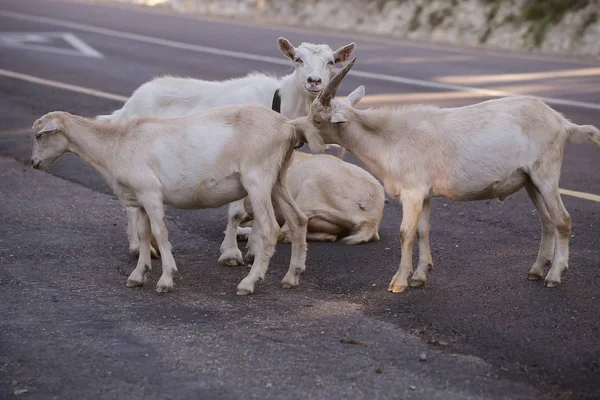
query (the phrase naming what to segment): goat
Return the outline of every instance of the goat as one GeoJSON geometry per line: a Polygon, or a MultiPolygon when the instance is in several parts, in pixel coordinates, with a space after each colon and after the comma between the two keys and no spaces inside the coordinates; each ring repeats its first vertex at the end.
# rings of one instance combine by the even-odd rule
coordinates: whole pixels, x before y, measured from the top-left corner
{"type": "MultiPolygon", "coordinates": [[[[294,151],[291,164],[288,170],[285,184],[299,209],[308,217],[307,240],[322,241],[340,241],[345,244],[352,245],[379,240],[378,230],[383,214],[385,193],[381,184],[370,174],[362,168],[328,155],[315,155],[294,151]]],[[[283,225],[280,232],[279,241],[285,243],[291,243],[290,232],[284,218],[276,211],[276,215],[279,225],[283,225]]],[[[238,237],[246,238],[252,229],[241,226],[238,230],[238,237]]],[[[252,216],[252,207],[247,198],[244,202],[245,212],[252,216]]]]}
{"type": "Polygon", "coordinates": [[[503,200],[524,187],[538,212],[542,227],[542,237],[537,258],[527,275],[530,280],[542,279],[545,265],[552,264],[545,278],[545,287],[555,287],[560,284],[563,270],[567,269],[571,220],[559,194],[559,181],[564,147],[567,141],[576,143],[591,142],[600,147],[600,131],[591,125],[575,125],[537,98],[525,96],[491,100],[468,106],[455,108],[442,108],[420,105],[396,109],[373,109],[361,110],[353,108],[364,95],[364,86],[357,87],[344,101],[334,100],[335,93],[342,79],[354,63],[354,59],[334,77],[313,104],[309,116],[289,122],[316,145],[312,146],[322,152],[325,143],[336,143],[351,152],[382,181],[387,192],[402,202],[403,214],[400,230],[402,253],[399,269],[392,279],[387,290],[397,293],[405,290],[412,271],[412,249],[415,236],[418,231],[419,263],[411,281],[411,287],[423,286],[432,261],[429,240],[430,198],[438,196],[461,201],[496,199],[503,200]]]}
{"type": "MultiPolygon", "coordinates": [[[[303,43],[297,49],[287,39],[280,37],[277,43],[281,52],[293,62],[295,69],[293,73],[280,79],[257,73],[250,74],[244,77],[220,82],[170,77],[162,77],[143,84],[135,91],[122,108],[109,115],[100,115],[95,118],[105,120],[124,120],[138,116],[174,117],[192,114],[210,108],[235,104],[258,103],[271,108],[276,90],[281,97],[281,113],[285,116],[291,118],[307,115],[310,105],[316,96],[329,81],[331,70],[335,64],[346,61],[355,50],[356,46],[353,42],[333,51],[328,45],[303,43]]],[[[243,217],[243,201],[230,204],[228,211],[228,221],[225,237],[222,243],[219,263],[227,265],[243,265],[244,261],[237,244],[236,233],[240,221],[243,217]]],[[[127,229],[131,253],[136,254],[140,250],[134,221],[138,219],[135,208],[127,211],[128,225],[127,229]]],[[[155,249],[151,248],[153,256],[157,257],[155,249]]]]}
{"type": "Polygon", "coordinates": [[[294,147],[301,141],[283,116],[261,105],[235,105],[208,110],[194,115],[172,118],[136,118],[123,122],[111,122],[89,119],[63,112],[52,112],[36,120],[32,128],[35,136],[31,162],[35,169],[44,169],[66,152],[73,153],[97,170],[111,187],[124,207],[137,209],[137,232],[140,239],[140,252],[137,266],[126,281],[129,288],[145,284],[147,271],[151,269],[150,236],[156,238],[161,255],[163,273],[155,288],[159,292],[168,292],[173,286],[173,276],[177,269],[171,251],[164,216],[164,204],[183,209],[197,209],[218,207],[248,196],[253,206],[256,220],[256,232],[253,236],[255,259],[249,274],[238,285],[236,294],[243,295],[253,293],[256,281],[264,278],[271,257],[274,252],[279,228],[276,221],[272,201],[283,214],[290,229],[292,241],[292,253],[289,269],[282,282],[284,287],[298,286],[299,274],[305,271],[307,219],[297,207],[284,184],[294,147]]]}
{"type": "Polygon", "coordinates": [[[292,61],[295,68],[294,72],[279,79],[260,73],[251,73],[244,77],[220,81],[209,81],[187,78],[180,78],[169,76],[160,77],[145,83],[135,90],[122,108],[109,115],[98,115],[96,119],[109,120],[123,120],[138,116],[160,116],[164,117],[188,115],[210,108],[235,104],[256,103],[271,107],[275,91],[279,90],[281,98],[281,113],[288,118],[293,118],[307,115],[310,105],[316,96],[328,83],[331,71],[335,64],[347,61],[356,48],[354,41],[334,51],[327,45],[321,44],[302,43],[299,47],[295,47],[287,39],[280,37],[277,43],[281,52],[292,61]]]}

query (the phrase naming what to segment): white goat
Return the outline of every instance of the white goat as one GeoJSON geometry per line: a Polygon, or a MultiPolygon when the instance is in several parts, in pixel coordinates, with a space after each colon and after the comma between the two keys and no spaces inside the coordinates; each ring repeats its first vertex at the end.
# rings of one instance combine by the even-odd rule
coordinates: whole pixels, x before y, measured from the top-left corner
{"type": "MultiPolygon", "coordinates": [[[[143,84],[135,91],[122,108],[109,115],[95,117],[104,120],[124,120],[138,116],[173,117],[193,114],[200,111],[220,106],[249,103],[258,103],[270,108],[277,90],[281,98],[281,112],[285,117],[293,118],[307,115],[311,104],[315,97],[329,81],[331,70],[335,64],[346,61],[354,51],[357,46],[352,42],[333,52],[329,46],[304,43],[296,48],[286,39],[280,36],[278,43],[279,50],[293,62],[295,69],[293,73],[280,79],[262,74],[254,73],[242,78],[233,79],[220,82],[170,77],[162,77],[143,84]]],[[[228,212],[228,223],[221,249],[220,263],[228,265],[244,265],[243,258],[236,241],[236,232],[244,213],[243,201],[231,203],[228,212]]],[[[130,243],[130,251],[135,254],[140,250],[134,222],[139,217],[134,209],[128,209],[128,235],[130,243]]],[[[157,256],[155,250],[151,249],[153,255],[157,256]]]]}
{"type": "Polygon", "coordinates": [[[411,282],[412,287],[423,286],[432,261],[429,243],[430,198],[438,196],[464,201],[498,198],[502,200],[524,187],[538,211],[542,227],[542,238],[537,258],[528,275],[529,280],[542,279],[545,265],[552,264],[545,280],[545,286],[554,287],[560,284],[562,271],[568,268],[569,237],[571,229],[571,221],[559,195],[559,180],[564,148],[567,141],[578,143],[591,142],[600,147],[600,131],[594,126],[573,124],[540,100],[532,97],[515,97],[492,100],[469,106],[456,108],[439,108],[431,106],[418,106],[389,110],[358,110],[353,107],[364,95],[364,87],[359,87],[343,101],[333,100],[336,90],[344,76],[354,63],[355,59],[335,76],[313,104],[310,115],[290,122],[307,138],[314,142],[321,140],[320,149],[327,143],[336,143],[356,155],[359,160],[382,181],[387,192],[403,203],[403,217],[400,229],[402,256],[400,265],[387,290],[395,293],[405,291],[412,271],[412,251],[415,234],[419,235],[419,263],[411,282]]]}
{"type": "Polygon", "coordinates": [[[293,244],[289,270],[283,280],[284,287],[298,286],[300,272],[305,270],[307,219],[296,206],[290,194],[283,184],[294,147],[300,140],[282,115],[260,105],[237,105],[212,109],[195,115],[175,118],[138,118],[124,122],[110,122],[88,119],[63,112],[48,113],[33,124],[35,138],[31,161],[35,169],[44,169],[66,152],[72,152],[100,172],[125,207],[138,209],[137,231],[140,239],[140,253],[137,265],[126,283],[130,287],[143,285],[151,265],[150,240],[151,234],[156,238],[161,255],[163,272],[155,290],[159,292],[169,291],[173,286],[173,275],[177,270],[171,251],[164,219],[164,204],[183,209],[214,208],[248,196],[253,205],[256,221],[256,231],[253,235],[255,258],[250,274],[237,286],[237,293],[241,295],[252,293],[257,280],[264,278],[270,258],[274,252],[279,228],[275,216],[272,201],[283,214],[290,228],[293,244]]]}
{"type": "MultiPolygon", "coordinates": [[[[285,184],[299,209],[308,217],[307,240],[322,241],[336,241],[340,238],[342,243],[352,245],[379,240],[378,230],[383,214],[385,195],[383,187],[371,174],[359,167],[329,155],[313,155],[295,151],[287,175],[285,184]]],[[[279,238],[281,242],[288,243],[292,240],[287,224],[284,224],[284,217],[276,211],[277,221],[282,227],[279,238]]],[[[238,231],[238,237],[247,237],[252,228],[240,227],[238,231]]],[[[246,213],[252,215],[251,203],[245,199],[244,204],[246,213]]]]}

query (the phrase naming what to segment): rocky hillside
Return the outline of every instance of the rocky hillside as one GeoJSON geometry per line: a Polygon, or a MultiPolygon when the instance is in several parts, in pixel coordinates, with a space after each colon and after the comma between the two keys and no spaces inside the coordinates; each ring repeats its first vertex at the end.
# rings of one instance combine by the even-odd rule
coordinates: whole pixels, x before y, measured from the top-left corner
{"type": "Polygon", "coordinates": [[[305,0],[117,0],[131,3],[166,6],[185,12],[194,12],[203,14],[267,20],[279,23],[376,34],[401,38],[427,40],[444,43],[514,49],[552,53],[588,55],[600,55],[600,0],[305,0]]]}

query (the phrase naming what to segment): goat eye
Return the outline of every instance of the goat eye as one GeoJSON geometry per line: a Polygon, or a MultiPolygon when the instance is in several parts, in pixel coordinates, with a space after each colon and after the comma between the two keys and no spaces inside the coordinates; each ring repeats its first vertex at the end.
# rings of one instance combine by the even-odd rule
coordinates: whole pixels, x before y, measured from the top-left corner
{"type": "Polygon", "coordinates": [[[41,138],[42,134],[43,133],[38,133],[36,134],[35,135],[35,139],[38,140],[41,138]]]}
{"type": "Polygon", "coordinates": [[[328,64],[329,66],[333,66],[336,64],[332,61],[329,61],[328,64]]]}
{"type": "Polygon", "coordinates": [[[293,61],[297,63],[303,64],[303,60],[301,58],[297,58],[293,61]]]}

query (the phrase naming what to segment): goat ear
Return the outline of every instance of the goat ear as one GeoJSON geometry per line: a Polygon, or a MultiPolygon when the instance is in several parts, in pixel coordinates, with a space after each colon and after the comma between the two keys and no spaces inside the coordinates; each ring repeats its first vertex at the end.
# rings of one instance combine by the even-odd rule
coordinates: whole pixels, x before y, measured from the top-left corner
{"type": "Polygon", "coordinates": [[[296,59],[295,58],[295,54],[296,54],[295,48],[290,41],[283,37],[279,37],[277,42],[280,50],[286,57],[292,60],[296,59]]]}
{"type": "Polygon", "coordinates": [[[344,101],[348,104],[353,107],[361,101],[365,94],[365,87],[362,85],[358,87],[346,97],[344,101]]]}
{"type": "Polygon", "coordinates": [[[356,44],[353,42],[349,44],[341,47],[337,50],[334,53],[334,57],[335,63],[338,63],[347,61],[352,54],[354,52],[356,48],[356,44]]]}
{"type": "Polygon", "coordinates": [[[332,114],[330,122],[334,124],[348,122],[348,120],[338,111],[336,111],[332,113],[332,114]]]}
{"type": "Polygon", "coordinates": [[[38,134],[55,131],[61,128],[61,127],[57,120],[53,119],[50,119],[41,130],[36,133],[38,134]]]}

